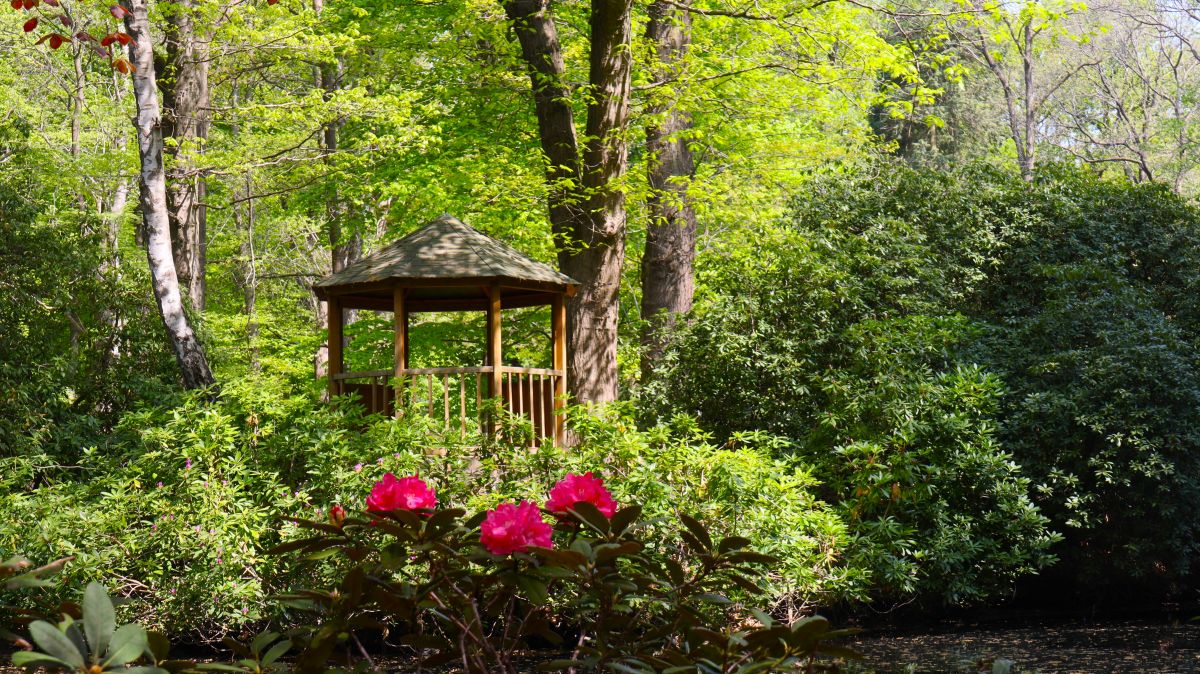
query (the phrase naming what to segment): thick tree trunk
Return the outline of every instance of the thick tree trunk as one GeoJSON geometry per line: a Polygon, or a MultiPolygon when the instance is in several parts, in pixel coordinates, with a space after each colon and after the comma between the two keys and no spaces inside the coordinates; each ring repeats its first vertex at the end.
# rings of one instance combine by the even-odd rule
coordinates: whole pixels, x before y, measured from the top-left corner
{"type": "MultiPolygon", "coordinates": [[[[647,112],[652,122],[647,128],[648,221],[645,250],[642,260],[642,300],[641,315],[643,319],[641,367],[644,381],[648,379],[665,346],[665,334],[674,323],[677,315],[691,311],[694,293],[694,267],[697,222],[687,187],[694,174],[694,161],[685,137],[692,125],[690,116],[673,104],[676,96],[666,93],[651,103],[647,112]]],[[[654,80],[668,81],[678,76],[679,64],[690,44],[691,15],[662,0],[658,0],[650,6],[646,37],[655,48],[654,80]]],[[[667,92],[674,92],[678,88],[670,87],[667,92]]]]}
{"type": "Polygon", "coordinates": [[[163,141],[152,46],[154,42],[149,30],[147,0],[121,0],[121,5],[130,12],[125,21],[127,31],[137,44],[130,51],[135,70],[133,77],[137,115],[135,119],[140,164],[139,199],[147,240],[146,247],[153,288],[163,323],[179,365],[184,387],[197,388],[213,385],[214,380],[202,347],[191,327],[184,309],[172,253],[163,156],[163,141]]]}
{"type": "Polygon", "coordinates": [[[197,0],[177,0],[164,6],[166,18],[166,73],[161,83],[164,108],[163,135],[176,141],[167,147],[168,155],[174,160],[167,178],[172,240],[177,270],[193,311],[204,311],[205,302],[206,246],[207,242],[205,198],[206,186],[204,178],[197,173],[196,155],[202,153],[210,124],[210,99],[208,81],[208,36],[199,33],[196,24],[197,0]]]}
{"type": "Polygon", "coordinates": [[[631,4],[629,0],[592,0],[590,22],[589,84],[585,147],[580,151],[574,126],[570,92],[564,78],[564,59],[548,0],[508,0],[504,9],[513,23],[530,76],[542,148],[546,156],[550,217],[561,269],[582,284],[568,306],[569,375],[571,392],[579,402],[604,402],[616,399],[618,391],[616,356],[619,290],[626,229],[624,194],[616,185],[626,170],[631,68],[631,4]]]}

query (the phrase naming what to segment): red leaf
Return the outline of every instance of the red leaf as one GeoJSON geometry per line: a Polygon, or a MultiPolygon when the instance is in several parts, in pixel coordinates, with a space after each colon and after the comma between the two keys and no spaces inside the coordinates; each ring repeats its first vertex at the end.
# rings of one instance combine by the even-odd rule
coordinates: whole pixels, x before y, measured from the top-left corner
{"type": "Polygon", "coordinates": [[[273,5],[277,4],[278,0],[267,0],[267,4],[269,5],[273,5]]]}
{"type": "Polygon", "coordinates": [[[45,4],[52,6],[57,7],[61,6],[59,0],[44,0],[45,4]]]}
{"type": "Polygon", "coordinates": [[[61,47],[64,42],[69,42],[71,38],[57,34],[53,34],[50,38],[49,45],[51,48],[56,50],[61,47]]]}
{"type": "Polygon", "coordinates": [[[112,64],[115,69],[124,74],[128,74],[137,70],[127,59],[117,59],[112,64]]]}
{"type": "Polygon", "coordinates": [[[23,0],[11,0],[10,5],[14,10],[21,10],[23,6],[23,0]]]}
{"type": "Polygon", "coordinates": [[[118,5],[114,5],[109,8],[110,13],[117,19],[122,19],[130,15],[130,12],[124,8],[118,5]]]}
{"type": "Polygon", "coordinates": [[[100,46],[107,47],[117,40],[116,34],[109,34],[100,40],[100,46]]]}
{"type": "Polygon", "coordinates": [[[39,45],[45,42],[53,36],[49,34],[43,36],[37,40],[34,44],[39,45]]]}
{"type": "Polygon", "coordinates": [[[107,58],[109,54],[107,49],[96,46],[92,49],[97,55],[103,58],[107,58]]]}
{"type": "Polygon", "coordinates": [[[40,0],[23,0],[23,5],[24,9],[29,10],[34,8],[38,6],[40,0]]]}
{"type": "Polygon", "coordinates": [[[58,17],[58,19],[63,26],[67,28],[73,27],[74,21],[68,16],[64,14],[58,17]]]}
{"type": "Polygon", "coordinates": [[[27,33],[33,31],[37,27],[39,19],[35,17],[26,22],[23,26],[23,30],[27,33]]]}
{"type": "Polygon", "coordinates": [[[122,45],[127,45],[133,43],[133,39],[127,34],[123,33],[116,33],[116,38],[118,42],[122,45]]]}
{"type": "Polygon", "coordinates": [[[89,32],[85,31],[81,31],[75,34],[75,38],[82,41],[88,41],[95,42],[96,40],[89,32]]]}

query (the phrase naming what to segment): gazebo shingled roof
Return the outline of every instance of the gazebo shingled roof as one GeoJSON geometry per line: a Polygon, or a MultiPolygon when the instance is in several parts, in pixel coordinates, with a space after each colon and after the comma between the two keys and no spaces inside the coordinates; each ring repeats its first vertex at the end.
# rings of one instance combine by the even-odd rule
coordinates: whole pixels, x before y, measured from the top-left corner
{"type": "Polygon", "coordinates": [[[478,288],[490,284],[534,291],[557,291],[572,294],[578,282],[543,263],[531,259],[518,251],[448,215],[442,215],[425,226],[335,273],[316,282],[313,287],[320,298],[326,299],[331,292],[390,300],[390,289],[398,285],[409,286],[408,296],[415,300],[484,297],[478,288]]]}

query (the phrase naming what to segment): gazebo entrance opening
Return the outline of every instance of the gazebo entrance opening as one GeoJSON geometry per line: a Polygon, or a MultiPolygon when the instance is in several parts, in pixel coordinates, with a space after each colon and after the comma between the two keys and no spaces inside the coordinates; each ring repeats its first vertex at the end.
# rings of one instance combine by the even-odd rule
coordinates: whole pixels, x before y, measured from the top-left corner
{"type": "Polygon", "coordinates": [[[560,410],[566,389],[566,299],[575,293],[577,282],[449,216],[442,216],[424,227],[315,284],[316,295],[328,303],[329,351],[328,384],[331,397],[355,392],[369,412],[400,416],[407,411],[420,411],[465,434],[473,424],[487,424],[483,411],[485,399],[499,398],[506,410],[526,418],[533,426],[535,443],[544,438],[558,444],[564,438],[560,410]],[[479,311],[486,316],[483,365],[410,369],[409,319],[413,313],[479,311]],[[393,312],[393,365],[390,369],[347,371],[345,364],[344,311],[356,309],[393,312]],[[505,309],[550,306],[551,368],[534,368],[505,364],[503,318],[505,309]]]}

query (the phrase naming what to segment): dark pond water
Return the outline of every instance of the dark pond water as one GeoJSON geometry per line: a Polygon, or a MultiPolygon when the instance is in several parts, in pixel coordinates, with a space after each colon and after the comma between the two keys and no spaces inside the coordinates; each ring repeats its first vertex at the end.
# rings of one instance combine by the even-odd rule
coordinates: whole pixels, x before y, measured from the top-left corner
{"type": "MultiPolygon", "coordinates": [[[[851,671],[905,672],[992,672],[995,661],[1010,661],[1012,672],[1070,672],[1093,673],[1142,672],[1200,672],[1200,623],[1170,623],[1147,621],[1076,621],[1015,624],[959,625],[932,628],[920,631],[895,631],[871,630],[856,637],[852,645],[867,656],[865,662],[853,667],[851,671]]],[[[1001,662],[997,672],[1006,669],[1006,663],[1001,662]]]]}

